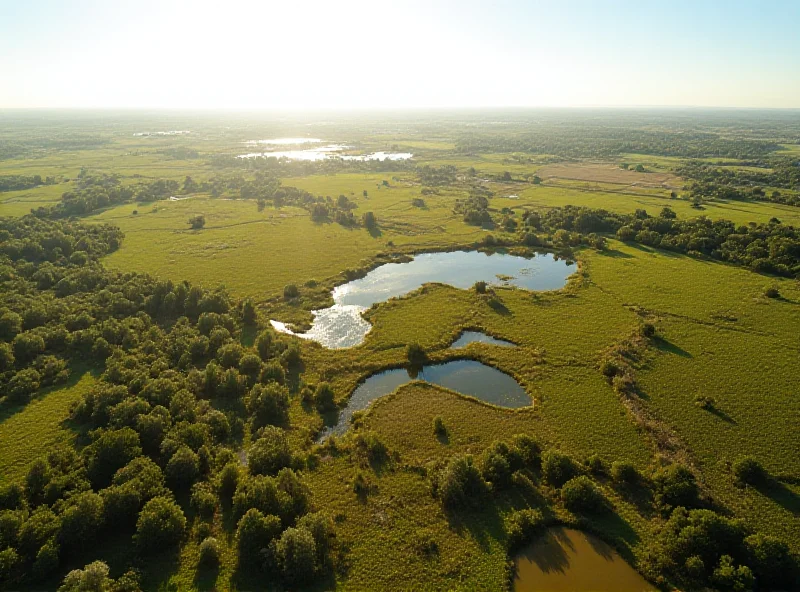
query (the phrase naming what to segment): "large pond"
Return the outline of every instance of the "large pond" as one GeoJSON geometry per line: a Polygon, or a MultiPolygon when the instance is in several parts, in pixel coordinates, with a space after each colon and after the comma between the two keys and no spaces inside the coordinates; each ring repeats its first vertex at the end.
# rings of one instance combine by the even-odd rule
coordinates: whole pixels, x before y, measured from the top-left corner
{"type": "Polygon", "coordinates": [[[410,262],[384,264],[371,271],[364,277],[336,287],[332,294],[335,304],[327,309],[312,311],[314,318],[312,327],[307,333],[294,333],[283,323],[271,321],[276,330],[314,340],[329,348],[346,348],[361,344],[372,326],[360,315],[373,305],[410,292],[429,282],[439,282],[466,290],[480,280],[492,285],[512,286],[532,290],[552,290],[561,288],[574,270],[573,263],[557,259],[551,254],[542,254],[529,258],[498,253],[492,254],[475,251],[456,251],[454,252],[419,254],[410,262]]]}
{"type": "Polygon", "coordinates": [[[402,385],[415,380],[420,380],[445,387],[465,395],[472,396],[496,405],[512,408],[524,407],[531,404],[531,400],[525,391],[514,378],[495,368],[473,360],[455,360],[446,363],[427,365],[415,374],[404,368],[384,371],[370,376],[354,390],[346,406],[340,413],[336,424],[326,429],[321,436],[321,440],[331,434],[341,434],[347,430],[353,413],[364,409],[374,400],[392,392],[402,385]]]}
{"type": "Polygon", "coordinates": [[[593,535],[576,530],[554,527],[515,558],[516,572],[512,587],[514,592],[556,592],[560,591],[625,592],[655,592],[655,588],[618,555],[612,547],[593,535]]]}

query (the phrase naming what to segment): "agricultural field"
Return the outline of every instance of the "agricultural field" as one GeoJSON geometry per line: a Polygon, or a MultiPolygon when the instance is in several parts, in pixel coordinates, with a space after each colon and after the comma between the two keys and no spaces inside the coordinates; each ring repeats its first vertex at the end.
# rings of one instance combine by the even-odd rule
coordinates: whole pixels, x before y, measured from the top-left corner
{"type": "Polygon", "coordinates": [[[799,146],[784,139],[800,130],[796,113],[759,113],[759,138],[748,137],[755,115],[731,111],[724,132],[709,132],[701,117],[654,111],[650,122],[619,112],[561,114],[508,111],[487,116],[464,112],[441,122],[432,114],[315,118],[228,114],[54,113],[40,119],[5,113],[0,138],[0,180],[10,188],[0,198],[0,590],[56,589],[69,571],[102,559],[117,582],[135,578],[141,590],[514,589],[514,557],[551,526],[564,525],[594,533],[654,586],[662,590],[722,589],[712,575],[729,554],[757,589],[790,589],[800,581],[800,406],[796,378],[800,347],[800,208],[795,202],[799,146]],[[353,347],[336,348],[276,330],[274,320],[301,334],[380,265],[402,266],[418,254],[476,250],[501,258],[552,259],[568,266],[568,279],[554,289],[522,289],[503,276],[458,287],[433,275],[412,290],[374,300],[355,314],[369,329],[353,347]],[[506,373],[531,401],[515,409],[427,381],[425,369],[464,359],[506,373]],[[367,379],[383,371],[407,368],[410,379],[355,414],[342,433],[322,438],[367,379]],[[294,151],[342,144],[318,160],[236,157],[280,146],[246,143],[277,138],[319,138],[322,143],[295,141],[294,151]],[[686,557],[673,540],[693,520],[713,532],[686,557]],[[450,347],[467,330],[508,342],[450,347]],[[377,152],[412,156],[370,160],[377,152]],[[154,558],[147,546],[166,550],[154,558]]]}

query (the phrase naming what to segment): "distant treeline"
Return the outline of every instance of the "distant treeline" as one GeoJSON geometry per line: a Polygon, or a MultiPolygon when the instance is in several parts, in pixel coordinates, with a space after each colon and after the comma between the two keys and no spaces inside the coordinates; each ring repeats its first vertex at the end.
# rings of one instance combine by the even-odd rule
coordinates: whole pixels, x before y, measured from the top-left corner
{"type": "Polygon", "coordinates": [[[267,172],[275,176],[282,177],[317,175],[345,172],[386,172],[414,170],[416,164],[409,160],[346,160],[333,158],[316,161],[290,160],[285,158],[266,157],[244,158],[228,154],[210,155],[209,161],[212,166],[218,168],[231,168],[267,172]]]}
{"type": "Polygon", "coordinates": [[[795,206],[800,205],[800,196],[797,192],[800,188],[800,161],[781,159],[773,163],[770,169],[768,164],[762,164],[763,170],[735,168],[722,168],[718,165],[692,162],[679,167],[676,172],[683,177],[693,181],[689,188],[691,197],[698,197],[702,199],[752,199],[795,206]]]}
{"type": "Polygon", "coordinates": [[[612,233],[621,240],[672,251],[707,257],[747,267],[755,271],[789,277],[800,277],[800,230],[774,219],[765,224],[737,225],[727,220],[713,220],[704,216],[679,221],[670,208],[664,208],[659,216],[652,216],[640,209],[633,214],[620,214],[601,209],[566,206],[550,210],[545,213],[527,212],[522,215],[523,242],[530,243],[536,241],[535,235],[526,238],[525,232],[544,230],[553,233],[553,243],[564,246],[595,243],[593,235],[612,233]]]}
{"type": "Polygon", "coordinates": [[[43,179],[41,175],[34,175],[30,176],[22,175],[6,175],[0,177],[0,192],[5,192],[30,189],[39,186],[57,184],[56,178],[49,176],[43,179]]]}

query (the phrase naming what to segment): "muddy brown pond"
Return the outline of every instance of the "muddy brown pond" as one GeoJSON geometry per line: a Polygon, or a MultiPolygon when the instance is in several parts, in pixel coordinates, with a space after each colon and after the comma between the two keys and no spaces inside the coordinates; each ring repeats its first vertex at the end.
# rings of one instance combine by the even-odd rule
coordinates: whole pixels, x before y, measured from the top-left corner
{"type": "Polygon", "coordinates": [[[547,533],[523,550],[515,559],[516,574],[512,586],[513,592],[655,592],[656,588],[649,583],[609,545],[593,535],[573,529],[558,527],[549,529],[547,533]]]}

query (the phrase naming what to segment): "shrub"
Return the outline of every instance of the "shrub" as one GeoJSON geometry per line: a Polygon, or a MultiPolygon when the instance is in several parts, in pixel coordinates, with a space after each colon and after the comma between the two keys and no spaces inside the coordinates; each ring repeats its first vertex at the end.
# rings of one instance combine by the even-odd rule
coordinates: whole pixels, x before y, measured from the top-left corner
{"type": "Polygon", "coordinates": [[[217,501],[217,497],[213,492],[208,484],[204,482],[195,484],[193,488],[190,500],[192,506],[200,517],[206,520],[213,518],[216,509],[217,501]]]}
{"type": "Polygon", "coordinates": [[[754,485],[758,485],[762,484],[766,481],[768,476],[766,471],[758,460],[752,457],[743,457],[734,462],[732,466],[733,473],[739,482],[754,485]]]}
{"type": "Polygon", "coordinates": [[[443,505],[447,508],[453,509],[458,508],[478,507],[483,501],[488,490],[487,485],[478,469],[474,464],[471,455],[453,457],[440,476],[438,488],[443,505]]]}
{"type": "Polygon", "coordinates": [[[326,412],[334,410],[336,407],[334,390],[326,381],[318,384],[314,394],[314,401],[318,409],[322,412],[326,412]]]}
{"type": "Polygon", "coordinates": [[[789,590],[797,583],[798,571],[798,566],[789,549],[787,544],[773,537],[755,533],[744,540],[748,565],[751,567],[759,583],[759,588],[769,590],[775,589],[782,590],[789,590]]]}
{"type": "Polygon", "coordinates": [[[357,433],[354,439],[355,454],[370,463],[380,463],[384,461],[388,458],[389,452],[387,446],[379,437],[376,433],[369,431],[357,433]]]}
{"type": "Polygon", "coordinates": [[[363,214],[362,219],[364,226],[369,229],[374,229],[377,225],[377,220],[373,212],[369,211],[363,214]]]}
{"type": "Polygon", "coordinates": [[[204,215],[195,215],[189,219],[188,223],[190,224],[192,229],[202,229],[205,225],[206,221],[204,215]]]}
{"type": "Polygon", "coordinates": [[[615,361],[611,360],[604,360],[601,364],[600,369],[601,373],[608,378],[612,378],[620,373],[620,369],[618,365],[615,361]]]}
{"type": "Polygon", "coordinates": [[[140,550],[145,553],[154,552],[162,552],[164,548],[176,545],[183,536],[186,525],[186,519],[182,510],[174,501],[166,497],[156,497],[146,503],[139,516],[136,529],[135,541],[140,550]]]}
{"type": "Polygon", "coordinates": [[[750,568],[744,565],[735,566],[733,558],[729,555],[723,555],[720,559],[719,565],[714,571],[711,579],[713,584],[721,591],[745,591],[752,590],[755,582],[754,577],[750,568]]]}
{"type": "Polygon", "coordinates": [[[299,294],[299,290],[295,284],[289,284],[284,287],[283,293],[284,299],[289,299],[296,298],[299,294]]]}
{"type": "Polygon", "coordinates": [[[90,445],[84,451],[87,461],[87,470],[90,478],[95,485],[103,486],[109,483],[115,472],[126,465],[135,458],[142,454],[138,433],[129,427],[118,430],[111,430],[105,431],[90,445]]]}
{"type": "Polygon", "coordinates": [[[564,484],[561,491],[561,496],[565,506],[572,512],[581,513],[600,513],[607,510],[607,504],[605,499],[602,494],[591,481],[587,476],[579,476],[571,479],[564,484]]]}
{"type": "Polygon", "coordinates": [[[634,465],[625,461],[616,461],[612,463],[610,472],[612,479],[618,483],[623,484],[630,485],[634,484],[638,481],[640,476],[638,471],[634,465]]]}
{"type": "Polygon", "coordinates": [[[61,520],[62,524],[59,539],[66,549],[79,548],[92,542],[102,528],[104,519],[104,502],[100,495],[90,492],[86,492],[73,496],[69,501],[69,507],[62,513],[61,520]]]}
{"type": "Polygon", "coordinates": [[[487,290],[487,283],[484,281],[478,281],[473,285],[474,291],[478,294],[485,294],[487,290]]]}
{"type": "Polygon", "coordinates": [[[433,433],[437,436],[442,436],[442,437],[447,435],[447,429],[444,422],[443,418],[440,416],[436,416],[433,420],[433,433]]]}
{"type": "Polygon", "coordinates": [[[198,552],[199,556],[199,565],[205,567],[215,567],[220,564],[221,552],[221,546],[218,540],[213,537],[206,537],[199,546],[198,552]]]}
{"type": "Polygon", "coordinates": [[[422,366],[427,360],[427,354],[420,344],[413,342],[407,345],[406,350],[406,356],[409,363],[413,366],[422,366]]]}
{"type": "Polygon", "coordinates": [[[780,297],[780,293],[777,287],[771,286],[773,287],[769,287],[765,290],[764,294],[767,298],[771,298],[773,299],[778,298],[780,297]]]}
{"type": "Polygon", "coordinates": [[[577,474],[577,468],[572,460],[567,456],[557,451],[549,450],[542,455],[542,473],[545,480],[548,484],[556,487],[560,487],[577,474]]]}
{"type": "Polygon", "coordinates": [[[105,592],[111,589],[111,585],[113,581],[109,578],[109,566],[100,560],[87,565],[82,569],[78,569],[70,571],[65,578],[61,587],[58,588],[58,592],[105,592]]]}
{"type": "Polygon", "coordinates": [[[494,488],[503,489],[509,485],[512,470],[508,459],[509,453],[508,447],[504,443],[498,442],[485,450],[482,456],[482,475],[483,479],[491,483],[494,488]]]}
{"type": "Polygon", "coordinates": [[[366,495],[369,493],[370,487],[369,481],[367,477],[361,470],[357,470],[354,477],[352,485],[353,492],[360,496],[366,495]]]}
{"type": "Polygon", "coordinates": [[[586,459],[585,464],[588,469],[591,473],[595,475],[600,475],[606,472],[606,466],[604,460],[597,454],[592,454],[586,459]]]}
{"type": "Polygon", "coordinates": [[[651,338],[655,336],[656,330],[655,326],[651,323],[644,323],[641,327],[640,331],[642,336],[646,338],[651,338]]]}
{"type": "Polygon", "coordinates": [[[218,488],[221,496],[229,501],[233,496],[239,483],[240,471],[238,466],[234,461],[225,465],[220,471],[218,477],[218,488]]]}

